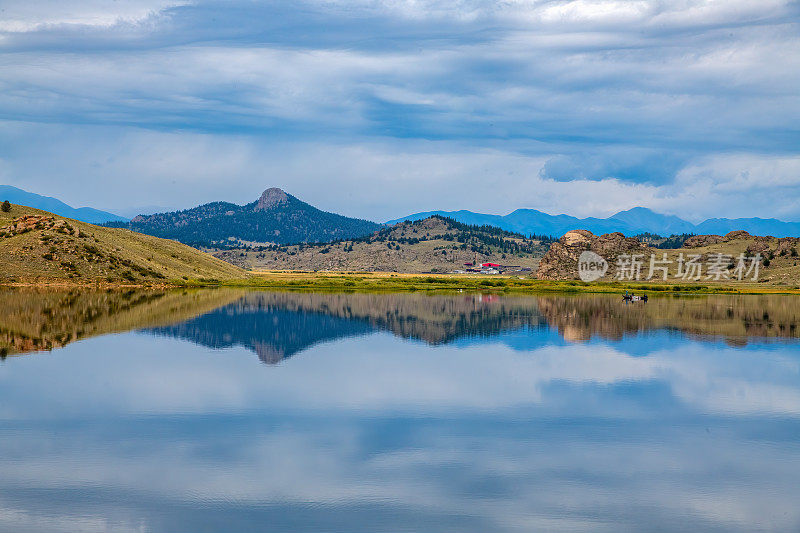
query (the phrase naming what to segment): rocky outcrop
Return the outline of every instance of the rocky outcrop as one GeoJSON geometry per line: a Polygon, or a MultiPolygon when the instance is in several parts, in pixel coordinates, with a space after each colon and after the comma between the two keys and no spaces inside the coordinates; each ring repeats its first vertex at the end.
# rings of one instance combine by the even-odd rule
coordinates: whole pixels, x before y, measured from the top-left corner
{"type": "Polygon", "coordinates": [[[739,240],[751,241],[748,245],[747,252],[767,252],[777,244],[777,252],[784,250],[788,251],[797,246],[799,239],[794,237],[779,238],[777,239],[771,236],[756,236],[742,230],[728,232],[725,236],[713,235],[695,235],[686,240],[684,244],[684,248],[697,248],[722,243],[726,243],[739,240]]]}
{"type": "Polygon", "coordinates": [[[764,255],[770,251],[771,247],[770,242],[762,238],[757,238],[753,240],[753,242],[749,243],[746,249],[747,255],[751,255],[760,254],[764,255]]]}
{"type": "Polygon", "coordinates": [[[56,220],[53,216],[37,215],[24,215],[13,220],[11,225],[0,227],[0,237],[9,237],[26,233],[35,230],[51,230],[70,235],[74,234],[78,235],[79,231],[71,226],[68,222],[62,219],[56,220]]]}
{"type": "Polygon", "coordinates": [[[578,261],[582,252],[587,251],[595,252],[609,263],[609,269],[606,274],[606,278],[613,276],[615,269],[614,265],[618,256],[624,254],[649,253],[650,249],[635,238],[627,237],[618,232],[596,236],[587,230],[575,230],[568,232],[552,245],[540,262],[536,275],[538,279],[552,280],[579,279],[578,272],[578,261]]]}
{"type": "MultiPolygon", "coordinates": [[[[696,235],[688,239],[682,248],[670,249],[649,248],[635,238],[626,238],[621,232],[597,236],[586,230],[575,230],[567,233],[553,245],[540,262],[536,275],[538,279],[555,280],[565,280],[580,279],[579,262],[583,267],[583,281],[619,279],[630,280],[666,279],[661,276],[687,280],[691,278],[679,266],[685,258],[695,257],[708,268],[711,263],[727,258],[735,258],[742,254],[750,258],[760,255],[764,260],[762,268],[778,269],[781,283],[785,285],[797,285],[796,269],[800,260],[800,238],[794,237],[779,238],[753,235],[745,231],[732,231],[724,235],[696,235]],[[621,254],[642,255],[639,261],[629,258],[622,262],[621,254]],[[592,251],[601,257],[581,257],[582,252],[592,251]]],[[[704,270],[703,281],[720,281],[724,278],[716,278],[704,270]]],[[[729,261],[729,271],[737,264],[729,261]]]]}
{"type": "Polygon", "coordinates": [[[742,230],[738,230],[729,232],[725,235],[723,241],[727,242],[738,239],[747,239],[751,238],[751,234],[746,231],[742,230]]]}
{"type": "Polygon", "coordinates": [[[254,209],[256,211],[262,211],[270,209],[278,205],[282,205],[288,203],[288,194],[279,188],[269,188],[263,192],[254,209]]]}
{"type": "Polygon", "coordinates": [[[757,253],[763,256],[768,255],[786,255],[797,256],[797,249],[800,239],[793,237],[779,238],[755,236],[757,237],[751,237],[753,241],[748,244],[746,251],[747,255],[753,255],[757,253]]]}
{"type": "Polygon", "coordinates": [[[778,238],[776,242],[777,242],[777,247],[775,251],[776,254],[788,254],[792,253],[792,250],[797,248],[798,244],[800,244],[800,238],[792,237],[786,237],[784,238],[778,238]]]}

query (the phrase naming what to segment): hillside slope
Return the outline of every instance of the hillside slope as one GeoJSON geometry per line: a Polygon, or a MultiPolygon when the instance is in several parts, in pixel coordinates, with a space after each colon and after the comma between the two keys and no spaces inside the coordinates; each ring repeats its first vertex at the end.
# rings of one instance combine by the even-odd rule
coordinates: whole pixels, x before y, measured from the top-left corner
{"type": "Polygon", "coordinates": [[[247,268],[269,270],[351,270],[419,273],[424,272],[449,272],[464,269],[466,263],[494,262],[535,269],[539,259],[546,251],[548,244],[492,227],[471,226],[438,216],[418,221],[401,223],[380,230],[364,238],[317,245],[280,246],[261,251],[232,250],[214,253],[216,256],[247,268]]]}
{"type": "Polygon", "coordinates": [[[88,207],[74,208],[58,199],[33,193],[8,185],[0,185],[0,202],[5,201],[15,204],[28,206],[50,212],[60,216],[95,224],[110,222],[123,222],[128,220],[124,217],[111,213],[88,207]]]}
{"type": "Polygon", "coordinates": [[[211,248],[227,248],[239,246],[309,242],[323,242],[363,236],[378,230],[382,225],[373,222],[348,217],[320,210],[277,188],[266,189],[257,201],[241,206],[226,202],[214,202],[187,210],[134,217],[129,224],[114,225],[150,235],[176,240],[192,246],[211,248]]]}
{"type": "Polygon", "coordinates": [[[10,212],[0,212],[0,282],[56,282],[60,281],[121,283],[126,284],[161,284],[171,280],[211,278],[218,279],[244,278],[247,274],[237,267],[180,243],[139,234],[125,229],[106,228],[56,216],[51,213],[13,204],[10,212]]]}

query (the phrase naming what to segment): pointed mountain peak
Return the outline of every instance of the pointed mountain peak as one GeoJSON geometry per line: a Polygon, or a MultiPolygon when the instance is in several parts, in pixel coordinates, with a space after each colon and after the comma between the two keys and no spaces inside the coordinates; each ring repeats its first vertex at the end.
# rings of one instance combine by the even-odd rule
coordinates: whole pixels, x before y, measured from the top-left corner
{"type": "Polygon", "coordinates": [[[279,188],[269,188],[263,192],[256,204],[254,210],[259,211],[270,209],[278,205],[282,205],[288,203],[289,200],[289,196],[286,192],[279,188]]]}
{"type": "Polygon", "coordinates": [[[638,206],[625,210],[623,210],[611,216],[610,218],[617,218],[623,215],[636,215],[640,216],[645,215],[659,215],[648,208],[638,206]]]}

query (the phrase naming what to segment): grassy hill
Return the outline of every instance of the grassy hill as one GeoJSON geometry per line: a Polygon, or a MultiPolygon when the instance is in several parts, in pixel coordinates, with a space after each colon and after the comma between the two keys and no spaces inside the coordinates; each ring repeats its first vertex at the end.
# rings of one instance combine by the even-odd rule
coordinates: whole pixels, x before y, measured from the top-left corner
{"type": "Polygon", "coordinates": [[[768,236],[755,236],[743,231],[733,231],[724,236],[710,235],[698,235],[687,240],[683,248],[669,251],[671,259],[675,259],[679,253],[690,254],[700,254],[704,263],[720,254],[733,258],[729,264],[732,276],[739,255],[744,254],[749,258],[759,253],[762,259],[759,268],[759,282],[773,285],[784,286],[800,286],[800,239],[792,237],[779,238],[768,236]]]}
{"type": "MultiPolygon", "coordinates": [[[[681,248],[648,250],[645,259],[647,263],[642,271],[646,273],[651,251],[655,253],[657,259],[661,259],[664,252],[670,262],[668,279],[673,280],[677,277],[679,259],[682,254],[685,260],[695,255],[700,255],[699,261],[703,266],[701,280],[688,279],[691,282],[737,284],[748,281],[753,281],[754,270],[748,276],[743,270],[742,281],[738,281],[737,269],[740,253],[747,258],[751,258],[759,254],[761,260],[758,265],[757,283],[774,286],[797,288],[800,284],[800,239],[792,237],[755,236],[739,229],[724,236],[714,235],[698,235],[690,237],[681,248]],[[724,273],[718,277],[709,269],[709,265],[715,262],[724,262],[724,273]]],[[[745,265],[748,270],[751,265],[751,260],[746,260],[745,265]]]]}
{"type": "Polygon", "coordinates": [[[322,244],[275,246],[259,251],[245,250],[232,250],[217,252],[216,256],[246,268],[261,270],[344,270],[419,273],[426,272],[449,272],[465,269],[465,263],[478,262],[493,262],[535,270],[539,259],[546,251],[548,243],[538,239],[528,239],[521,235],[488,226],[471,226],[438,215],[421,220],[403,222],[382,229],[366,237],[322,244]]]}
{"type": "Polygon", "coordinates": [[[172,281],[243,278],[247,274],[239,268],[181,243],[140,234],[125,229],[107,228],[65,218],[25,206],[12,205],[10,212],[0,212],[0,283],[19,282],[54,283],[62,282],[81,283],[105,283],[143,285],[162,284],[172,281]]]}

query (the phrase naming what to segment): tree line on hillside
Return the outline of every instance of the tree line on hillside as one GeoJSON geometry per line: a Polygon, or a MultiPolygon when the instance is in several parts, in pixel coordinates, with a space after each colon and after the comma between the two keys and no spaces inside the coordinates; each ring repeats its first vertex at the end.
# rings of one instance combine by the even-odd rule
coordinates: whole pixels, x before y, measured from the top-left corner
{"type": "Polygon", "coordinates": [[[288,244],[302,242],[327,242],[370,234],[381,226],[376,223],[322,211],[292,197],[287,203],[276,206],[268,210],[255,210],[255,202],[244,206],[223,202],[216,202],[188,210],[138,217],[128,223],[107,223],[108,227],[122,227],[158,237],[173,239],[195,247],[223,248],[236,248],[247,247],[247,242],[288,244]]]}
{"type": "Polygon", "coordinates": [[[676,249],[681,248],[686,241],[695,234],[691,233],[673,234],[668,237],[664,237],[650,232],[643,232],[634,236],[643,243],[659,249],[676,249]]]}
{"type": "Polygon", "coordinates": [[[439,240],[453,243],[445,248],[467,250],[477,253],[486,254],[500,253],[507,254],[528,254],[537,251],[537,247],[549,245],[554,239],[548,237],[534,239],[493,226],[464,224],[440,215],[430,217],[441,221],[446,229],[443,233],[421,232],[424,219],[400,223],[400,224],[384,228],[372,234],[350,239],[338,239],[325,244],[315,243],[300,243],[292,245],[272,245],[247,247],[250,251],[265,252],[282,252],[291,255],[312,247],[319,253],[325,254],[331,252],[331,246],[342,245],[345,252],[352,252],[358,244],[385,243],[387,247],[400,250],[404,246],[412,246],[426,241],[439,240]]]}

